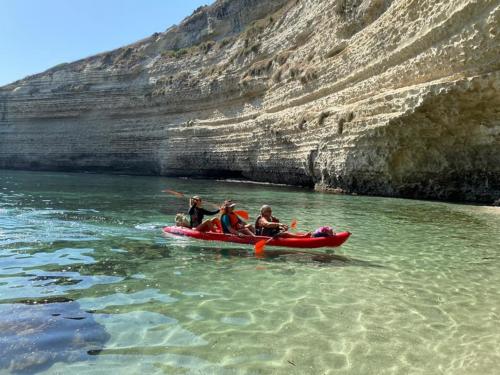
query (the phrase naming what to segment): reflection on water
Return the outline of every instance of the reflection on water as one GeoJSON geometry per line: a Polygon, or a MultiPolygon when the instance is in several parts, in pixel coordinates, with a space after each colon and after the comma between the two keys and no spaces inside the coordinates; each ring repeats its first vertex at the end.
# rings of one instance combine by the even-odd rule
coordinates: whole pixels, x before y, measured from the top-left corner
{"type": "Polygon", "coordinates": [[[283,187],[156,178],[0,171],[0,373],[89,374],[109,373],[186,374],[496,374],[500,364],[500,261],[500,214],[499,209],[394,199],[336,196],[283,187]],[[272,204],[277,215],[286,222],[298,217],[300,230],[310,230],[326,223],[354,233],[346,244],[335,251],[292,251],[270,247],[265,258],[257,260],[248,248],[231,244],[218,244],[161,236],[161,226],[171,224],[175,213],[186,208],[186,202],[160,192],[166,188],[209,197],[216,203],[230,197],[253,214],[264,203],[272,204]]]}

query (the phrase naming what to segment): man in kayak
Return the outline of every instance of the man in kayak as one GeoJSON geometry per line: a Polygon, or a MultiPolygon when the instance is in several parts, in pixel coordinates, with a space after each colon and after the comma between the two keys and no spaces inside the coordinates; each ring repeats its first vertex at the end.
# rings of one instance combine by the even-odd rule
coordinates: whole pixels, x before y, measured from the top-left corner
{"type": "Polygon", "coordinates": [[[272,210],[271,206],[267,205],[263,205],[260,211],[260,215],[256,220],[255,226],[257,235],[270,237],[274,237],[278,236],[282,238],[306,238],[311,237],[311,233],[301,234],[295,234],[288,232],[288,226],[279,222],[281,221],[272,215],[272,210]]]}
{"type": "Polygon", "coordinates": [[[215,224],[214,220],[218,220],[216,219],[207,220],[203,221],[205,215],[215,215],[219,213],[220,209],[213,211],[209,211],[202,208],[202,201],[201,197],[197,196],[193,196],[190,200],[190,208],[188,214],[190,218],[190,227],[198,231],[203,232],[212,231],[216,231],[215,224]]]}
{"type": "Polygon", "coordinates": [[[229,200],[230,201],[225,201],[223,208],[221,219],[221,223],[223,232],[227,234],[232,234],[240,236],[255,236],[255,230],[252,225],[245,223],[239,216],[234,213],[235,203],[229,200]]]}

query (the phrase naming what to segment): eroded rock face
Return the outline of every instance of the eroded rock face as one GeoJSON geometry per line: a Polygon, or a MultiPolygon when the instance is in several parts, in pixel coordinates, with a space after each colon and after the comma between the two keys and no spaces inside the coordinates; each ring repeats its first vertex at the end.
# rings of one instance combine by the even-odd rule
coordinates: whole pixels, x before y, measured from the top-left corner
{"type": "Polygon", "coordinates": [[[311,186],[326,190],[406,197],[492,202],[500,197],[500,0],[413,0],[224,0],[198,10],[180,25],[121,49],[58,67],[0,88],[0,168],[113,171],[180,176],[235,177],[311,186]]]}

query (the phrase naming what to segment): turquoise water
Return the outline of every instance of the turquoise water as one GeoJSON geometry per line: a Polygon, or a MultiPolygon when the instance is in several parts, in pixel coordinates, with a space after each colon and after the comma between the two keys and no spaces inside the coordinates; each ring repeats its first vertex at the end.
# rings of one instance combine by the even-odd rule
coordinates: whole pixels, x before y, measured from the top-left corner
{"type": "Polygon", "coordinates": [[[85,374],[272,374],[497,374],[500,368],[500,211],[494,208],[408,200],[327,195],[293,188],[223,182],[83,174],[39,173],[0,171],[0,373],[85,374]],[[278,254],[258,260],[241,245],[213,244],[161,236],[161,225],[172,224],[175,213],[186,208],[185,202],[160,192],[166,188],[203,195],[217,202],[229,197],[254,214],[262,203],[270,203],[283,221],[299,218],[299,230],[309,230],[326,223],[354,234],[336,253],[347,256],[350,261],[307,254],[278,254]]]}

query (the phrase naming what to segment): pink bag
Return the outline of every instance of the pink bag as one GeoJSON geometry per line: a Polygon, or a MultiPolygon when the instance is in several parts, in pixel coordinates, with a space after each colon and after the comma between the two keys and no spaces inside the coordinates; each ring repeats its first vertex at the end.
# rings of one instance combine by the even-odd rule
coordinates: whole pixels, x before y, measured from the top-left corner
{"type": "Polygon", "coordinates": [[[323,226],[314,231],[314,232],[312,235],[312,237],[333,237],[335,234],[333,228],[327,226],[323,226]]]}

